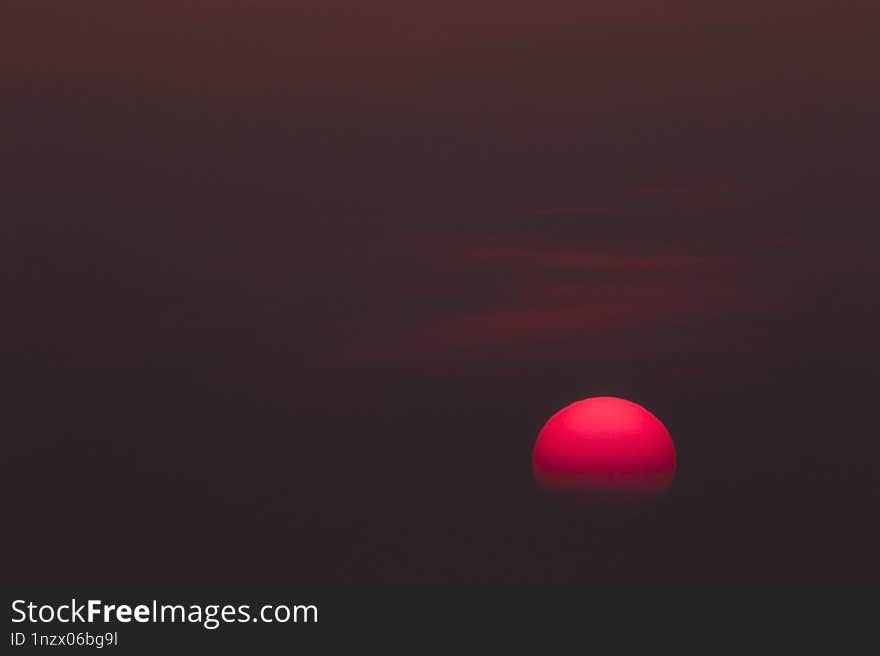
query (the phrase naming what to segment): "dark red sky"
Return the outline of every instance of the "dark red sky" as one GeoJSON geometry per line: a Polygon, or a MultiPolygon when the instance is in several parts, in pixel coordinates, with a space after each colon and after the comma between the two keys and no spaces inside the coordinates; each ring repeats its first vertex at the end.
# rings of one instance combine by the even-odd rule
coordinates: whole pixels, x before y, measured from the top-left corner
{"type": "Polygon", "coordinates": [[[878,535],[864,520],[878,496],[870,463],[876,461],[877,261],[880,9],[868,2],[459,2],[159,2],[6,3],[0,11],[0,254],[4,308],[0,397],[10,473],[4,485],[38,485],[39,494],[8,514],[22,541],[9,547],[4,580],[138,579],[139,573],[105,551],[100,491],[107,485],[126,492],[111,508],[132,554],[154,554],[149,572],[172,580],[217,578],[211,567],[235,558],[222,575],[238,581],[494,581],[876,579],[878,535]],[[595,394],[620,394],[646,406],[666,422],[682,454],[680,479],[667,508],[624,529],[555,522],[532,493],[527,460],[537,429],[561,405],[595,394]],[[607,567],[595,561],[663,527],[672,574],[635,547],[607,567]],[[51,526],[83,537],[49,568],[38,558],[58,537],[51,526]],[[784,556],[817,536],[824,536],[797,559],[784,556]],[[49,503],[63,489],[68,507],[49,503]]]}

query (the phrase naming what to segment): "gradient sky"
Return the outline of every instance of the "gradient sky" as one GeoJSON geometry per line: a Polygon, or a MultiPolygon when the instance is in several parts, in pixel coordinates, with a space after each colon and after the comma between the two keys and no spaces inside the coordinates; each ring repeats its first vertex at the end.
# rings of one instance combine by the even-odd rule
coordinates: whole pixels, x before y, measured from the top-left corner
{"type": "Polygon", "coordinates": [[[39,491],[7,512],[18,541],[5,547],[3,580],[198,580],[273,581],[540,581],[877,579],[878,534],[865,517],[876,502],[876,435],[878,216],[880,9],[870,2],[494,2],[179,2],[11,2],[0,9],[0,254],[4,308],[0,390],[9,493],[23,485],[39,491]],[[667,423],[682,455],[681,479],[663,513],[612,528],[556,517],[534,497],[527,460],[539,427],[554,411],[580,397],[618,393],[646,406],[667,423]],[[668,568],[631,544],[662,534],[668,568]],[[112,538],[146,559],[143,571],[105,549],[112,538]],[[99,501],[108,486],[129,500],[99,501]]]}

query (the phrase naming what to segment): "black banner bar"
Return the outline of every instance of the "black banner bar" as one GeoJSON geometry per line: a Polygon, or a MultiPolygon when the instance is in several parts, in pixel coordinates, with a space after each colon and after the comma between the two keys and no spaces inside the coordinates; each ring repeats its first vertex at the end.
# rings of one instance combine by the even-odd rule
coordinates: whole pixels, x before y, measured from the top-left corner
{"type": "Polygon", "coordinates": [[[657,650],[700,641],[705,634],[714,642],[733,642],[765,648],[776,642],[780,648],[808,638],[850,639],[862,634],[872,638],[870,629],[875,614],[863,601],[867,590],[851,588],[769,589],[627,588],[605,589],[526,588],[366,589],[225,589],[199,590],[107,587],[90,589],[29,587],[3,589],[8,654],[49,647],[102,650],[112,653],[187,653],[234,649],[242,653],[273,648],[341,651],[349,645],[419,649],[437,642],[464,645],[476,637],[499,645],[529,638],[584,654],[609,644],[635,648],[643,643],[657,650]]]}

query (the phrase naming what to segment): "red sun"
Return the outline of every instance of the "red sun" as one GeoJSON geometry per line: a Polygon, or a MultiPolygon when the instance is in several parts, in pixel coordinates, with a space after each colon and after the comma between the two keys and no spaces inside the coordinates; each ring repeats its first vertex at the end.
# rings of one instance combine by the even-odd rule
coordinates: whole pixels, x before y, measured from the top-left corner
{"type": "Polygon", "coordinates": [[[669,432],[656,417],[640,405],[616,397],[595,397],[576,402],[553,415],[539,433],[533,452],[534,475],[540,487],[551,492],[569,493],[587,498],[648,498],[660,496],[670,488],[676,467],[676,451],[669,432]]]}

